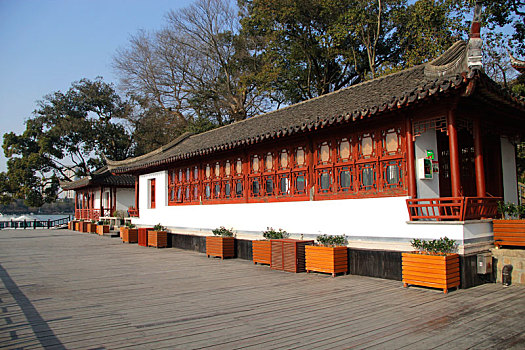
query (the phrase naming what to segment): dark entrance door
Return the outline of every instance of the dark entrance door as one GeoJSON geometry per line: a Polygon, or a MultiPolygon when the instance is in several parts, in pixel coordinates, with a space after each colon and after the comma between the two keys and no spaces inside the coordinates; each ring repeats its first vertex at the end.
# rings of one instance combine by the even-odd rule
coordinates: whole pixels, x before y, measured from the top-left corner
{"type": "MultiPolygon", "coordinates": [[[[474,144],[472,135],[465,129],[464,129],[458,131],[459,164],[460,168],[461,194],[463,196],[476,197],[476,192],[475,170],[474,155],[474,144]]],[[[440,197],[450,197],[452,194],[451,190],[450,167],[449,142],[447,133],[442,132],[437,132],[437,136],[439,167],[440,197]]]]}

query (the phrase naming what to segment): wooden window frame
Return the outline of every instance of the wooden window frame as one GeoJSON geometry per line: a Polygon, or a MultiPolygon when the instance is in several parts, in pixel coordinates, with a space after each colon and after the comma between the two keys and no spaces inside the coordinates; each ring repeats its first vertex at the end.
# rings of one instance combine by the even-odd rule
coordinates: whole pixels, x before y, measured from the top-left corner
{"type": "Polygon", "coordinates": [[[155,209],[156,207],[156,179],[154,178],[152,179],[148,179],[149,202],[149,208],[151,209],[155,209]]]}

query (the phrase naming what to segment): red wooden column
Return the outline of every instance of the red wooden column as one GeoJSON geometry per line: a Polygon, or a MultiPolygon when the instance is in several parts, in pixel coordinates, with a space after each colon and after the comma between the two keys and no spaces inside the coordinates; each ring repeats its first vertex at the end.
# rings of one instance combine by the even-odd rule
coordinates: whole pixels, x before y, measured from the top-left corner
{"type": "Polygon", "coordinates": [[[76,191],[74,191],[75,201],[75,219],[79,219],[79,217],[77,217],[78,209],[79,209],[78,206],[78,192],[76,191]]]}
{"type": "Polygon", "coordinates": [[[135,208],[138,212],[139,209],[139,175],[135,176],[135,208]]]}
{"type": "Polygon", "coordinates": [[[481,122],[479,119],[475,119],[473,125],[473,131],[475,158],[476,189],[478,197],[485,197],[486,195],[485,176],[484,172],[483,151],[482,137],[481,126],[481,122]]]}
{"type": "Polygon", "coordinates": [[[246,204],[247,203],[249,202],[249,176],[251,169],[251,161],[249,153],[245,152],[244,151],[242,157],[243,179],[244,200],[246,204]]]}
{"type": "Polygon", "coordinates": [[[308,171],[307,176],[308,180],[307,185],[308,183],[307,189],[310,200],[315,200],[315,193],[313,189],[314,189],[315,183],[314,160],[314,151],[313,142],[312,140],[309,136],[307,139],[307,148],[306,153],[307,167],[308,171]]]}
{"type": "Polygon", "coordinates": [[[100,188],[100,207],[99,205],[100,211],[100,216],[104,216],[103,203],[103,192],[104,188],[102,185],[100,188]]]}
{"type": "Polygon", "coordinates": [[[452,197],[461,197],[461,181],[460,177],[459,154],[457,136],[456,119],[454,110],[449,110],[447,116],[447,128],[449,139],[450,168],[451,186],[452,197]]]}
{"type": "Polygon", "coordinates": [[[410,118],[406,117],[405,122],[405,133],[406,143],[407,165],[407,174],[408,190],[408,194],[410,198],[416,198],[417,196],[416,172],[415,167],[415,155],[413,135],[412,128],[412,122],[410,118]]]}

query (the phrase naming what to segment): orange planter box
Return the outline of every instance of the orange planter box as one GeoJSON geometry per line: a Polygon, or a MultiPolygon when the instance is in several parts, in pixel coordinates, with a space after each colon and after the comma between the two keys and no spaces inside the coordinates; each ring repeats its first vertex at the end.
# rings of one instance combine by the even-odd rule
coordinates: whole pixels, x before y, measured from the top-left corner
{"type": "Polygon", "coordinates": [[[227,258],[233,258],[235,254],[234,246],[235,242],[235,237],[210,236],[206,236],[206,251],[207,257],[213,256],[218,257],[222,259],[227,258]]]}
{"type": "Polygon", "coordinates": [[[138,229],[134,229],[126,228],[122,229],[121,227],[121,237],[123,242],[130,243],[137,243],[138,241],[138,229]]]}
{"type": "Polygon", "coordinates": [[[497,247],[504,246],[525,246],[525,220],[493,220],[494,243],[497,247]]]}
{"type": "Polygon", "coordinates": [[[96,233],[97,224],[92,223],[88,223],[87,226],[87,230],[86,232],[92,233],[96,233]]]}
{"type": "Polygon", "coordinates": [[[330,247],[320,246],[306,245],[305,248],[306,272],[314,271],[326,273],[330,273],[334,278],[337,273],[348,273],[348,248],[345,246],[330,247]]]}
{"type": "Polygon", "coordinates": [[[252,243],[252,252],[253,260],[254,264],[258,263],[262,264],[266,264],[271,265],[271,240],[253,240],[252,243]]]}
{"type": "Polygon", "coordinates": [[[75,221],[73,225],[74,228],[72,228],[76,231],[80,231],[80,226],[81,222],[77,221],[75,221]]]}
{"type": "Polygon", "coordinates": [[[105,233],[109,233],[109,225],[97,225],[96,233],[100,235],[104,235],[105,233]]]}
{"type": "Polygon", "coordinates": [[[163,248],[167,247],[167,237],[168,235],[166,231],[157,231],[149,230],[151,231],[147,231],[147,238],[148,246],[150,246],[158,248],[163,248]]]}
{"type": "Polygon", "coordinates": [[[404,287],[408,287],[408,285],[416,285],[443,289],[444,293],[448,293],[449,288],[459,287],[460,283],[459,258],[459,254],[436,255],[432,255],[416,253],[402,253],[402,270],[404,287]]]}

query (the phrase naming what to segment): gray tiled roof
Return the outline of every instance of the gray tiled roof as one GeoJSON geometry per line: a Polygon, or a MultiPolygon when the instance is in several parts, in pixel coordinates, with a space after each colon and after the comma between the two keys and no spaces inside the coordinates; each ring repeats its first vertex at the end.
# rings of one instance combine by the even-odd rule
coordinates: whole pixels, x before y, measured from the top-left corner
{"type": "Polygon", "coordinates": [[[357,120],[376,116],[382,113],[406,107],[433,95],[443,94],[464,86],[476,76],[476,72],[469,71],[466,61],[467,43],[460,40],[434,61],[368,81],[277,110],[196,135],[184,134],[169,144],[143,156],[121,161],[108,161],[109,168],[114,172],[130,172],[172,162],[255,143],[268,139],[275,138],[324,127],[328,125],[348,123],[357,120]]]}
{"type": "Polygon", "coordinates": [[[72,190],[79,189],[84,187],[93,186],[123,187],[133,187],[135,183],[135,179],[133,175],[125,174],[114,175],[109,171],[107,166],[101,168],[94,172],[90,175],[75,181],[67,182],[61,182],[60,185],[63,190],[72,190]]]}

